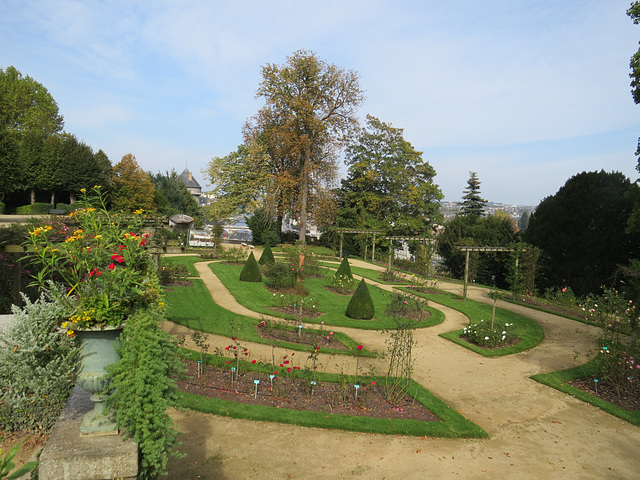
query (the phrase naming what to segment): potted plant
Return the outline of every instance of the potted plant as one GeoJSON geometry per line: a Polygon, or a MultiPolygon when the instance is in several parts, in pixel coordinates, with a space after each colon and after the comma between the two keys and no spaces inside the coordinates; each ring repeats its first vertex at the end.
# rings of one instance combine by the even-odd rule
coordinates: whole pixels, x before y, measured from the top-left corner
{"type": "Polygon", "coordinates": [[[108,212],[105,195],[99,185],[90,190],[82,189],[78,209],[72,212],[66,224],[45,224],[30,231],[27,247],[29,261],[39,267],[32,283],[48,292],[50,296],[65,307],[65,315],[60,324],[70,337],[77,337],[82,345],[82,367],[76,383],[92,394],[91,399],[94,403],[94,410],[86,415],[81,428],[84,434],[116,432],[115,424],[103,414],[103,404],[108,384],[106,366],[119,360],[114,345],[127,319],[135,311],[161,304],[160,290],[151,256],[146,250],[148,235],[142,232],[144,212],[140,210],[129,216],[108,212]]]}

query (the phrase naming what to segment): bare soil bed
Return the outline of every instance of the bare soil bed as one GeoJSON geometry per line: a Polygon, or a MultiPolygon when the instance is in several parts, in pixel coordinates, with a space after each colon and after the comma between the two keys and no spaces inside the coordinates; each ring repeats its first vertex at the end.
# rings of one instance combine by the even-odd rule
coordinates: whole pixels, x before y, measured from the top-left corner
{"type": "Polygon", "coordinates": [[[261,338],[278,341],[297,344],[317,346],[321,348],[327,348],[337,350],[347,350],[346,346],[334,338],[330,329],[321,335],[316,331],[310,331],[307,329],[303,329],[299,332],[290,328],[268,326],[261,326],[259,323],[255,328],[257,333],[261,338]]]}
{"type": "Polygon", "coordinates": [[[425,421],[441,421],[421,404],[409,396],[405,396],[394,404],[388,403],[384,398],[381,385],[374,384],[363,375],[359,380],[360,384],[357,400],[355,395],[356,389],[353,383],[338,383],[320,382],[312,388],[311,381],[280,374],[272,380],[269,375],[251,372],[242,372],[232,378],[231,369],[223,369],[208,365],[203,374],[198,378],[196,362],[184,360],[189,380],[178,380],[177,383],[180,390],[202,396],[238,402],[250,405],[261,405],[305,411],[325,412],[329,414],[334,414],[393,419],[407,419],[425,421]],[[255,380],[259,380],[257,387],[257,395],[255,380]]]}
{"type": "Polygon", "coordinates": [[[598,382],[597,392],[595,378],[590,376],[577,379],[567,382],[572,386],[622,408],[629,411],[634,411],[640,409],[640,397],[636,395],[628,395],[621,392],[620,395],[614,386],[609,385],[598,382]]]}

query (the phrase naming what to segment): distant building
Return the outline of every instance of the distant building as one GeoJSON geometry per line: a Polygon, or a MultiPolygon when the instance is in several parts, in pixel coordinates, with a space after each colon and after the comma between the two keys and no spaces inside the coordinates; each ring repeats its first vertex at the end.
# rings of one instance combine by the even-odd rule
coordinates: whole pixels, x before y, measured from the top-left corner
{"type": "Polygon", "coordinates": [[[202,188],[198,182],[196,181],[191,172],[186,168],[177,178],[185,185],[188,190],[196,199],[200,204],[200,198],[202,194],[202,188]]]}

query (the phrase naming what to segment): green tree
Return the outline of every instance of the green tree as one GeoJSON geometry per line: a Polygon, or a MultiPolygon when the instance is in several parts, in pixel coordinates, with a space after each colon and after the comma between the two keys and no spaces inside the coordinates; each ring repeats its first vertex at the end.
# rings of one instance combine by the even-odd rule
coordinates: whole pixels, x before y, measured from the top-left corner
{"type": "Polygon", "coordinates": [[[460,203],[461,209],[460,215],[480,217],[484,215],[484,209],[487,203],[487,201],[480,196],[480,187],[481,183],[476,172],[470,172],[470,176],[467,182],[467,186],[464,191],[463,202],[460,203]]]}
{"type": "Polygon", "coordinates": [[[262,282],[262,276],[258,264],[252,251],[251,252],[241,272],[239,277],[240,281],[247,282],[262,282]]]}
{"type": "Polygon", "coordinates": [[[438,201],[443,198],[443,194],[433,180],[437,172],[430,165],[422,159],[422,152],[417,151],[403,136],[403,129],[393,127],[368,114],[365,127],[358,130],[354,140],[346,147],[346,163],[349,167],[347,178],[342,181],[343,206],[352,210],[357,223],[354,225],[352,219],[342,218],[342,223],[363,228],[378,228],[399,234],[422,235],[431,233],[431,225],[440,220],[438,201]]]}
{"type": "Polygon", "coordinates": [[[202,215],[200,206],[195,198],[180,180],[176,171],[172,170],[171,172],[166,171],[164,175],[160,173],[149,175],[155,187],[155,201],[158,213],[167,216],[175,215],[180,213],[185,214],[201,222],[202,215]]]}
{"type": "Polygon", "coordinates": [[[305,50],[299,50],[289,57],[284,65],[268,64],[261,69],[263,78],[256,95],[265,99],[266,104],[261,111],[263,117],[267,119],[261,126],[270,128],[259,128],[264,135],[276,140],[292,161],[293,168],[289,168],[289,174],[298,180],[296,200],[300,228],[299,239],[304,243],[307,227],[308,213],[314,208],[311,199],[314,184],[335,177],[337,170],[335,155],[344,142],[345,136],[356,124],[356,109],[364,99],[359,85],[357,72],[345,71],[318,58],[315,53],[305,50]]]}
{"type": "Polygon", "coordinates": [[[525,210],[521,215],[517,223],[518,228],[522,231],[526,230],[528,227],[529,222],[530,218],[530,214],[528,210],[525,210]]]}
{"type": "Polygon", "coordinates": [[[140,209],[153,212],[156,209],[154,200],[155,188],[150,175],[141,168],[132,154],[125,154],[119,163],[115,165],[113,169],[112,190],[110,193],[110,199],[114,209],[130,212],[140,209]]]}
{"type": "Polygon", "coordinates": [[[61,132],[64,124],[63,118],[59,113],[57,104],[52,96],[44,86],[29,76],[24,77],[15,67],[11,66],[4,70],[0,69],[0,169],[2,173],[0,183],[0,201],[6,194],[15,190],[32,189],[32,202],[35,202],[35,190],[43,179],[38,173],[26,178],[31,172],[30,168],[38,168],[38,154],[46,137],[61,132]],[[27,151],[22,151],[24,145],[27,151]],[[24,139],[28,134],[29,140],[24,139]]]}
{"type": "Polygon", "coordinates": [[[375,312],[374,305],[364,278],[362,278],[351,299],[347,307],[345,314],[348,318],[368,320],[373,319],[375,312]]]}
{"type": "MultiPolygon", "coordinates": [[[[475,215],[459,215],[445,223],[445,230],[438,238],[438,251],[444,260],[444,264],[448,267],[455,278],[463,278],[466,254],[459,249],[464,246],[479,246],[510,247],[519,241],[519,234],[513,220],[507,215],[498,214],[485,217],[479,217],[475,215]]],[[[509,275],[509,256],[504,253],[484,253],[470,252],[469,279],[485,284],[504,288],[508,286],[507,279],[509,275]]]]}
{"type": "Polygon", "coordinates": [[[599,292],[601,286],[608,283],[617,266],[627,264],[631,258],[638,258],[640,243],[635,235],[626,234],[625,229],[633,204],[625,195],[631,183],[621,172],[595,172],[584,172],[570,178],[555,194],[544,199],[531,216],[529,227],[522,237],[525,241],[538,247],[544,252],[543,268],[540,287],[570,286],[577,295],[599,292]]]}
{"type": "Polygon", "coordinates": [[[213,187],[211,193],[215,196],[215,200],[206,208],[208,214],[213,218],[218,220],[230,217],[237,212],[246,213],[252,213],[257,207],[263,207],[265,203],[267,175],[264,158],[260,149],[254,145],[240,145],[236,150],[223,157],[213,157],[203,173],[213,187]]]}

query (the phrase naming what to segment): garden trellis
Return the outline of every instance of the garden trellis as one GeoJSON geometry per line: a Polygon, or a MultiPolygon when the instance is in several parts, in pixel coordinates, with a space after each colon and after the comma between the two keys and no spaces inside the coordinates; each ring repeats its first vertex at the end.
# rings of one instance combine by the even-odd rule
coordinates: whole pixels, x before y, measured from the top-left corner
{"type": "MultiPolygon", "coordinates": [[[[464,272],[463,295],[463,300],[466,300],[467,296],[468,282],[469,258],[469,252],[512,252],[520,250],[521,251],[527,251],[524,249],[518,249],[507,247],[497,247],[477,246],[475,247],[457,247],[463,252],[465,252],[465,268],[464,272]]],[[[515,268],[517,272],[518,266],[518,257],[515,260],[515,268]]]]}
{"type": "MultiPolygon", "coordinates": [[[[372,247],[372,251],[371,260],[374,261],[375,257],[376,234],[382,234],[383,232],[378,230],[366,229],[337,228],[333,230],[340,234],[340,239],[339,258],[342,259],[343,257],[343,244],[344,234],[373,234],[372,247]]],[[[365,244],[365,253],[364,258],[366,261],[367,251],[366,242],[365,244]]]]}

